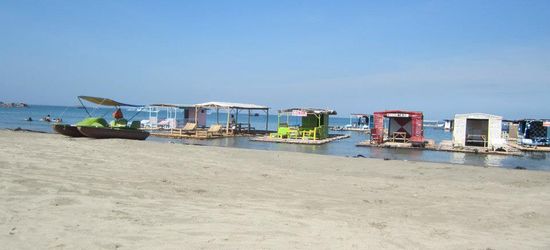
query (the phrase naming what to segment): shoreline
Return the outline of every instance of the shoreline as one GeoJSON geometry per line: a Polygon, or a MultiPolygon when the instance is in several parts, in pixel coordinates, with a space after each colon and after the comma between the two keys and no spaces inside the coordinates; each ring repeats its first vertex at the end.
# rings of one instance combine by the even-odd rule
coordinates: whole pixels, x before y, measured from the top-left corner
{"type": "Polygon", "coordinates": [[[453,248],[496,249],[520,247],[525,248],[544,248],[550,246],[550,210],[550,173],[542,171],[522,171],[495,167],[481,168],[477,166],[365,158],[356,158],[291,152],[177,144],[148,141],[133,141],[113,139],[99,140],[84,138],[70,138],[52,134],[0,131],[0,184],[0,240],[6,248],[28,249],[43,248],[98,248],[102,249],[177,248],[183,245],[190,248],[301,248],[345,248],[349,249],[380,248],[453,248]]]}
{"type": "MultiPolygon", "coordinates": [[[[331,156],[349,158],[353,158],[376,159],[385,160],[417,162],[449,164],[453,165],[478,167],[487,168],[499,168],[515,170],[542,171],[550,171],[550,169],[526,167],[519,165],[496,166],[481,164],[472,164],[456,162],[431,160],[427,159],[422,160],[391,158],[381,157],[365,156],[360,153],[355,155],[351,154],[329,154],[310,152],[300,152],[300,153],[331,156]]],[[[232,148],[250,150],[256,150],[274,152],[294,152],[287,150],[256,148],[237,146],[211,145],[204,144],[193,142],[172,142],[171,139],[178,140],[195,139],[201,141],[205,141],[204,139],[190,138],[168,138],[151,136],[145,141],[149,142],[175,144],[211,147],[232,148]]],[[[441,150],[434,150],[422,148],[410,148],[388,147],[384,147],[372,146],[375,148],[381,148],[389,150],[421,150],[448,153],[457,153],[461,154],[482,156],[492,154],[441,150]]],[[[8,128],[0,128],[0,131],[21,132],[37,133],[58,135],[60,135],[54,132],[47,132],[40,130],[23,129],[19,127],[14,129],[8,128]]],[[[524,153],[549,153],[547,152],[525,152],[521,155],[514,155],[496,154],[494,155],[510,158],[519,158],[526,157],[524,153]]],[[[369,148],[371,146],[364,146],[360,143],[354,146],[357,147],[369,148]]],[[[209,140],[223,139],[225,138],[217,138],[215,139],[208,139],[209,140]]],[[[251,136],[250,141],[255,141],[251,136]]]]}

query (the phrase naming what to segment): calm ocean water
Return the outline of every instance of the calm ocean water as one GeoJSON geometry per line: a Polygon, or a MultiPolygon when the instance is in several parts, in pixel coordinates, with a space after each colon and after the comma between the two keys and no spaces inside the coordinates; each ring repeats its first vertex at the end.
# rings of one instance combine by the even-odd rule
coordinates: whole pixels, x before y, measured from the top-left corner
{"type": "MultiPolygon", "coordinates": [[[[535,170],[550,170],[550,153],[526,153],[521,157],[515,156],[485,155],[417,150],[357,147],[354,145],[369,138],[363,133],[347,131],[349,132],[333,132],[351,134],[350,138],[322,145],[302,145],[258,142],[250,141],[247,137],[214,139],[213,140],[169,139],[151,137],[147,140],[193,144],[268,150],[289,151],[353,157],[360,154],[366,157],[379,158],[388,158],[394,160],[427,161],[495,167],[514,168],[519,166],[535,170]]],[[[52,132],[50,123],[40,121],[41,118],[49,114],[53,118],[61,117],[64,123],[74,124],[87,116],[84,110],[74,107],[32,105],[28,108],[0,108],[0,128],[21,128],[48,132],[52,132]],[[29,117],[33,118],[32,123],[24,120],[29,117]]],[[[425,128],[425,137],[436,141],[451,140],[451,133],[439,129],[425,128]]],[[[148,119],[148,113],[124,110],[125,117],[129,118],[135,115],[136,120],[148,119]]],[[[260,112],[260,116],[252,117],[252,125],[259,129],[265,128],[265,116],[260,112]]],[[[349,118],[331,117],[330,125],[343,126],[349,123],[349,118]]],[[[111,109],[90,109],[95,116],[103,116],[110,117],[111,109]]],[[[269,128],[275,130],[277,126],[277,115],[269,115],[269,128]]],[[[216,120],[216,115],[213,113],[208,115],[207,122],[213,124],[216,120]]],[[[239,121],[243,122],[248,119],[244,115],[239,117],[239,121]]],[[[219,120],[224,121],[225,116],[221,115],[219,120]]],[[[291,120],[291,124],[295,122],[291,120]]]]}

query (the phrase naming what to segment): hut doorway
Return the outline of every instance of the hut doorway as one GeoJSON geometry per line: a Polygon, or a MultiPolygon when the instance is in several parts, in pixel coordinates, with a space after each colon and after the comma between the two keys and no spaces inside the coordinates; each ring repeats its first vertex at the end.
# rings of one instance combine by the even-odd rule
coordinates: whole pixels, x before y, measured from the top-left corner
{"type": "Polygon", "coordinates": [[[391,134],[393,140],[397,140],[408,141],[411,136],[412,130],[412,119],[409,117],[392,117],[387,119],[389,119],[389,123],[388,132],[390,136],[391,134]]]}
{"type": "Polygon", "coordinates": [[[467,119],[466,121],[465,146],[474,146],[487,147],[489,130],[489,119],[467,119]]]}
{"type": "Polygon", "coordinates": [[[412,111],[386,110],[388,111],[376,112],[374,114],[374,125],[371,131],[371,142],[378,144],[384,143],[385,140],[389,140],[393,142],[420,143],[424,143],[423,130],[423,114],[420,112],[412,111]]]}

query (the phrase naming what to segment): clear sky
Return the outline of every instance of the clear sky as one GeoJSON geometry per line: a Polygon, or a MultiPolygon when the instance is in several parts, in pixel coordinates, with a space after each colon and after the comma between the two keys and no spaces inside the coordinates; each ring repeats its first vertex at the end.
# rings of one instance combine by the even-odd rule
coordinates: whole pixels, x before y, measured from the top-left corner
{"type": "Polygon", "coordinates": [[[507,118],[540,117],[550,118],[550,1],[521,0],[515,1],[318,1],[281,0],[273,1],[112,1],[108,0],[86,1],[0,1],[0,100],[44,104],[74,105],[76,95],[95,95],[115,98],[125,102],[143,104],[155,102],[180,103],[196,103],[216,100],[262,104],[275,108],[305,106],[336,109],[342,117],[351,112],[370,112],[387,109],[420,110],[430,119],[445,119],[456,113],[481,112],[503,115],[507,118]]]}

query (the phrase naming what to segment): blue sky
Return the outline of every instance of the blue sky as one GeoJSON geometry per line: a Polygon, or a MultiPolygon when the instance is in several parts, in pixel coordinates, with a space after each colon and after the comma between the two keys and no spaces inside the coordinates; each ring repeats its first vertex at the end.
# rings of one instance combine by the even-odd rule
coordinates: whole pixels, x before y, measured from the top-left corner
{"type": "Polygon", "coordinates": [[[76,105],[75,97],[82,94],[112,97],[129,103],[193,103],[218,100],[269,105],[275,109],[298,106],[333,108],[343,117],[352,112],[370,112],[387,109],[420,110],[431,120],[452,117],[454,113],[483,112],[498,114],[510,118],[535,117],[550,117],[548,102],[550,98],[550,1],[239,1],[0,1],[0,100],[45,104],[76,105]]]}

